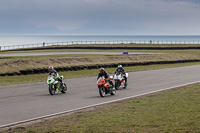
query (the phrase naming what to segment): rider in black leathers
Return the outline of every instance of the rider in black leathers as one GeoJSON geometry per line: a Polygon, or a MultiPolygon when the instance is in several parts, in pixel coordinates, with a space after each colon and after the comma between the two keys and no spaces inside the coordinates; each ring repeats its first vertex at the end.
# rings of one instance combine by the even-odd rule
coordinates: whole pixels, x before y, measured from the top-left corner
{"type": "Polygon", "coordinates": [[[104,68],[100,68],[100,71],[98,75],[97,80],[100,79],[98,78],[104,76],[110,84],[114,86],[112,81],[111,81],[109,76],[107,72],[106,72],[104,68]]]}
{"type": "Polygon", "coordinates": [[[125,78],[125,83],[127,83],[127,80],[126,73],[123,67],[121,66],[123,65],[118,65],[118,67],[115,72],[114,74],[120,73],[118,74],[123,74],[124,80],[125,78]]]}

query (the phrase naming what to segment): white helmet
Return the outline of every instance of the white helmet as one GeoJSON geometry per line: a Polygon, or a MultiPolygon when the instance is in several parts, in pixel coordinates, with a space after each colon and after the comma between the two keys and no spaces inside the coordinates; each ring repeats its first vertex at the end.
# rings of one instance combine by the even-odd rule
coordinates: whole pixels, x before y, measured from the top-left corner
{"type": "Polygon", "coordinates": [[[54,70],[53,66],[49,66],[48,71],[52,73],[54,70]]]}
{"type": "Polygon", "coordinates": [[[118,65],[118,68],[122,68],[122,65],[118,65]]]}

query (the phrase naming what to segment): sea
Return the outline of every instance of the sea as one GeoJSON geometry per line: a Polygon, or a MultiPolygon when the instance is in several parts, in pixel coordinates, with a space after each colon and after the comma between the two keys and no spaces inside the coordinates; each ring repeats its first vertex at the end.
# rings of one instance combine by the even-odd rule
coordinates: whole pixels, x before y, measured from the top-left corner
{"type": "Polygon", "coordinates": [[[32,35],[26,34],[28,35],[2,35],[1,33],[0,38],[0,47],[8,46],[21,45],[33,44],[42,43],[58,42],[75,41],[192,41],[199,42],[200,40],[200,35],[32,35]]]}

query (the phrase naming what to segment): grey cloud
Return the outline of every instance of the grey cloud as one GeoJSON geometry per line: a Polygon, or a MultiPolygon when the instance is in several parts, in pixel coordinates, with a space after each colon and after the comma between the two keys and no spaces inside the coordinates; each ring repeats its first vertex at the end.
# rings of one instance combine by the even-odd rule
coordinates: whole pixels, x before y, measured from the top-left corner
{"type": "MultiPolygon", "coordinates": [[[[80,33],[97,34],[99,33],[104,34],[108,33],[119,34],[123,33],[134,34],[154,34],[158,33],[167,34],[180,34],[184,32],[190,34],[200,34],[195,27],[200,25],[199,5],[197,0],[0,0],[0,16],[2,21],[0,23],[0,28],[7,26],[9,31],[13,31],[8,27],[11,25],[15,26],[19,25],[22,29],[24,24],[26,29],[21,30],[25,32],[27,28],[27,32],[31,31],[38,32],[47,31],[51,31],[55,33],[80,33]]],[[[12,28],[15,30],[19,30],[16,28],[12,28]]]]}

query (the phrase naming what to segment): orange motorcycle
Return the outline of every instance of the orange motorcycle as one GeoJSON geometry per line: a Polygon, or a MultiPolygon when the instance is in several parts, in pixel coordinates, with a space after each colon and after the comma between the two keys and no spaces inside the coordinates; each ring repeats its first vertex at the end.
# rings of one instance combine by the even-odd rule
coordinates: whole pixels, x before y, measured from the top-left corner
{"type": "MultiPolygon", "coordinates": [[[[113,84],[112,85],[108,82],[106,78],[102,76],[103,77],[101,77],[97,80],[97,84],[99,91],[100,96],[103,97],[107,94],[115,95],[116,91],[116,90],[113,84]]],[[[111,75],[110,78],[111,82],[113,79],[113,78],[111,75]]]]}

